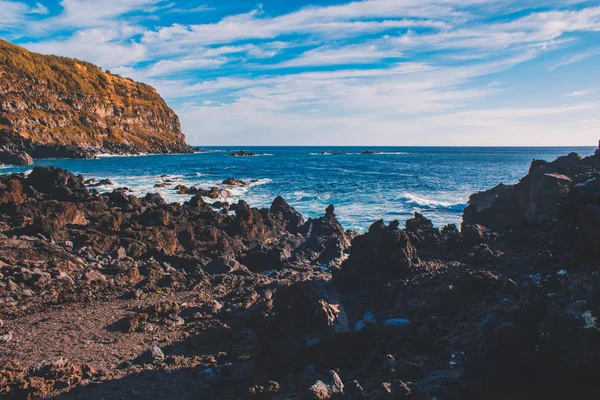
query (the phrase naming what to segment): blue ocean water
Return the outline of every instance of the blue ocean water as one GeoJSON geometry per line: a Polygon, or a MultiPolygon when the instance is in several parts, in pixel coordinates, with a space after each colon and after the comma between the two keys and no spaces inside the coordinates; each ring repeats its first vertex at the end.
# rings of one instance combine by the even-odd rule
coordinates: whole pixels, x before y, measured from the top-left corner
{"type": "MultiPolygon", "coordinates": [[[[439,226],[451,223],[460,223],[462,213],[470,194],[492,187],[500,183],[512,184],[526,174],[532,159],[551,160],[574,151],[586,157],[594,152],[594,147],[572,148],[553,148],[396,147],[259,147],[227,148],[208,148],[210,152],[187,155],[157,155],[122,157],[101,157],[95,160],[50,159],[37,161],[36,165],[60,167],[83,175],[87,178],[108,178],[115,184],[98,188],[104,192],[126,185],[137,195],[159,192],[167,201],[186,201],[191,196],[177,194],[174,189],[177,184],[209,188],[229,177],[246,180],[258,180],[247,187],[233,190],[235,202],[239,197],[255,207],[267,207],[277,195],[281,195],[292,205],[307,217],[321,216],[328,204],[335,204],[338,218],[346,228],[364,232],[375,220],[382,218],[387,222],[397,219],[402,222],[410,218],[415,211],[422,212],[439,226]],[[257,157],[233,157],[228,154],[237,150],[252,151],[257,157]],[[164,189],[153,186],[168,179],[177,181],[164,189]],[[362,154],[366,149],[376,154],[362,154]]],[[[4,167],[0,173],[27,172],[31,167],[4,167]]]]}

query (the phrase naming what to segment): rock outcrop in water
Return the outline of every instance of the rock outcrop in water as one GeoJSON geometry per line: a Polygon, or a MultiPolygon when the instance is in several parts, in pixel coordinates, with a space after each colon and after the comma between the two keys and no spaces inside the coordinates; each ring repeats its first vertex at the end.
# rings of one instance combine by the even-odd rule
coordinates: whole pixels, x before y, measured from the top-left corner
{"type": "Polygon", "coordinates": [[[99,153],[188,153],[193,150],[186,144],[177,116],[152,87],[106,72],[87,62],[61,57],[35,54],[0,39],[0,162],[28,165],[32,158],[64,157],[69,158],[90,158],[99,153]]]}
{"type": "Polygon", "coordinates": [[[417,214],[402,228],[398,222],[376,221],[364,235],[343,231],[331,206],[321,218],[306,220],[279,196],[268,209],[255,209],[240,200],[235,215],[214,211],[199,194],[183,205],[166,203],[158,194],[137,198],[123,189],[101,194],[85,186],[83,178],[59,169],[35,168],[31,174],[0,176],[0,395],[10,398],[54,396],[60,399],[153,398],[391,399],[588,398],[600,390],[596,376],[600,368],[599,242],[600,238],[600,154],[585,159],[573,154],[550,163],[534,161],[530,173],[515,186],[503,186],[472,196],[461,230],[452,225],[437,229],[425,216],[417,214]]]}

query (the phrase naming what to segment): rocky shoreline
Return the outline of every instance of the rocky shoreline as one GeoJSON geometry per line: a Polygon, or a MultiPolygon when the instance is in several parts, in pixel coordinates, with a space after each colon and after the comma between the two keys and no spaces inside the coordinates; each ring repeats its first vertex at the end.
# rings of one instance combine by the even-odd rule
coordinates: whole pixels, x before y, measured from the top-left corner
{"type": "MultiPolygon", "coordinates": [[[[133,146],[104,144],[100,146],[80,145],[37,144],[22,140],[12,141],[0,140],[0,143],[5,142],[0,147],[0,164],[25,166],[34,164],[35,159],[59,158],[82,159],[94,159],[101,155],[138,155],[147,153],[133,146]]],[[[180,144],[153,148],[148,154],[190,154],[204,151],[185,144],[180,144]]]]}
{"type": "Polygon", "coordinates": [[[279,196],[268,209],[255,209],[240,200],[233,215],[227,209],[215,210],[198,193],[183,205],[167,203],[158,195],[130,196],[124,188],[101,194],[85,185],[84,178],[59,169],[37,167],[29,174],[0,175],[0,395],[8,398],[113,399],[147,398],[160,399],[262,399],[419,399],[584,398],[600,389],[595,377],[600,368],[600,331],[596,322],[600,314],[600,155],[582,158],[574,153],[551,162],[533,161],[529,174],[514,186],[501,186],[472,196],[460,229],[452,224],[439,229],[418,213],[401,228],[399,222],[376,221],[363,236],[343,229],[331,205],[320,218],[306,220],[279,196]]]}

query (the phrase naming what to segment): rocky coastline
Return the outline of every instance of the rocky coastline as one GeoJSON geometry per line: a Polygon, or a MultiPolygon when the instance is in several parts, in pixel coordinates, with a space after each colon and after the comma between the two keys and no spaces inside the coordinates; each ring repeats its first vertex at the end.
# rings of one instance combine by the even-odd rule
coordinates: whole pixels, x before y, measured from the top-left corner
{"type": "MultiPolygon", "coordinates": [[[[402,227],[396,222],[376,221],[362,236],[342,228],[331,205],[320,218],[306,220],[279,196],[268,209],[256,209],[241,201],[235,205],[235,214],[212,208],[198,192],[184,204],[168,204],[157,194],[135,197],[122,188],[106,194],[84,185],[84,178],[59,169],[35,167],[30,174],[0,175],[0,395],[7,398],[112,399],[148,398],[157,399],[419,399],[584,398],[600,389],[596,376],[600,368],[600,271],[600,153],[585,159],[573,153],[553,162],[533,161],[528,175],[514,186],[502,185],[471,197],[461,225],[438,228],[418,213],[402,227]]],[[[223,184],[238,185],[245,183],[232,178],[223,184]]]]}
{"type": "Polygon", "coordinates": [[[168,106],[155,89],[147,85],[104,71],[91,63],[69,58],[34,53],[0,39],[0,136],[0,164],[32,165],[33,159],[48,158],[94,158],[100,154],[154,154],[191,153],[195,151],[191,146],[187,145],[177,115],[168,106]]]}

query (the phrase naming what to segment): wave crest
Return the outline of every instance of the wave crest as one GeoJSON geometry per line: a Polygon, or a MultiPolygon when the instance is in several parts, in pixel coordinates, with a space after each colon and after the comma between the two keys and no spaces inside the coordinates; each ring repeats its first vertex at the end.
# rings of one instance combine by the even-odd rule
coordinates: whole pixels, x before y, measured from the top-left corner
{"type": "Polygon", "coordinates": [[[451,211],[462,212],[466,208],[467,204],[465,203],[455,203],[447,201],[443,201],[430,199],[422,196],[410,193],[405,193],[401,196],[400,200],[406,204],[429,210],[447,210],[451,211]]]}

